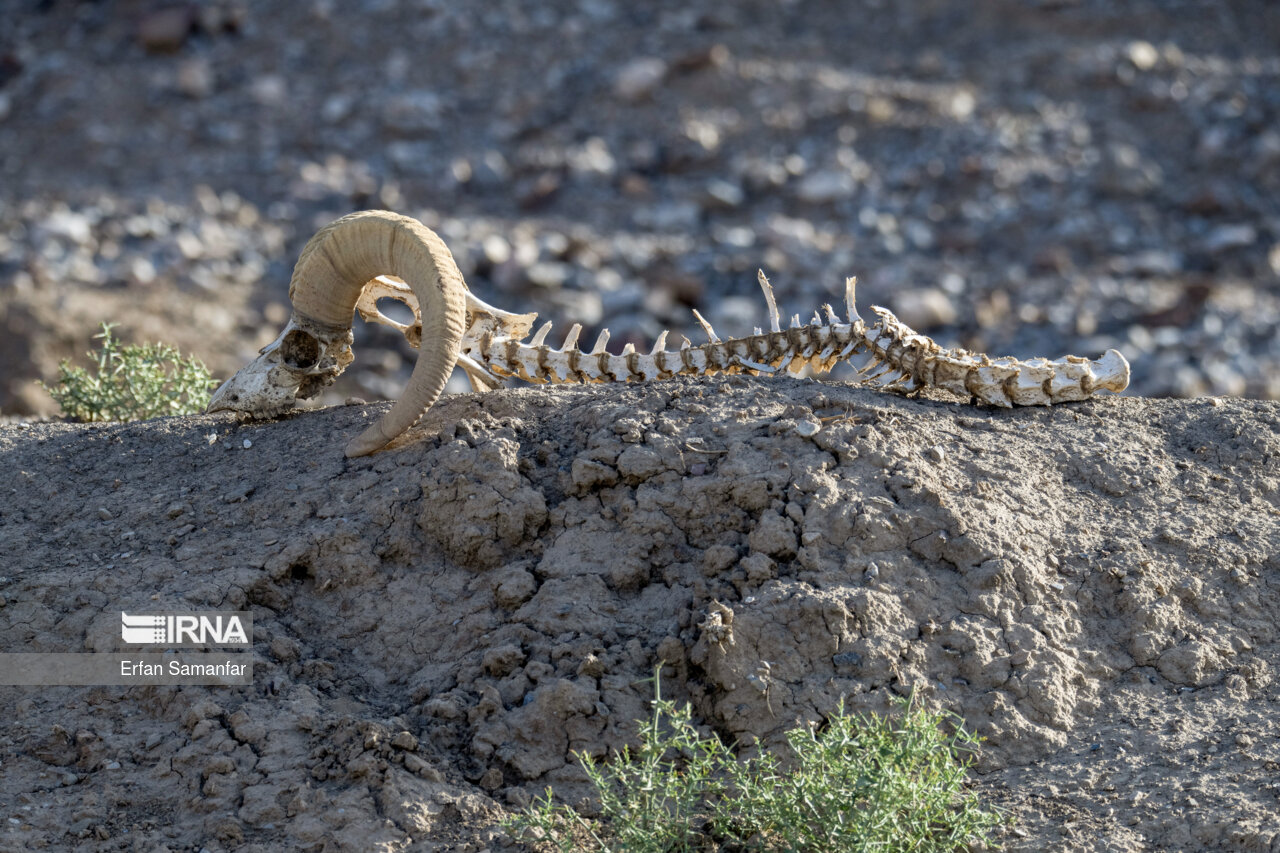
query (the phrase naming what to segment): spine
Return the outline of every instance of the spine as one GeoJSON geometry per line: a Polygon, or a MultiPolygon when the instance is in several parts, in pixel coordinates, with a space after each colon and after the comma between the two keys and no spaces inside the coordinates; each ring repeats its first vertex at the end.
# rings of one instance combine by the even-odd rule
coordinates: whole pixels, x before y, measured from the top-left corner
{"type": "Polygon", "coordinates": [[[516,377],[534,383],[646,382],[682,375],[801,373],[806,368],[822,374],[856,355],[867,353],[871,360],[859,371],[870,382],[888,374],[885,384],[911,389],[939,388],[981,403],[1002,407],[1044,405],[1088,399],[1100,390],[1123,391],[1129,381],[1129,364],[1117,350],[1109,350],[1097,361],[1070,355],[1056,360],[995,358],[961,349],[947,349],[907,326],[887,309],[872,306],[877,321],[868,328],[855,309],[856,278],[845,281],[846,315],[844,322],[828,304],[803,326],[797,314],[783,330],[772,288],[762,272],[758,279],[768,305],[769,331],[756,330],[752,336],[722,339],[697,311],[693,313],[710,340],[696,347],[686,340],[678,351],[665,351],[667,332],[661,333],[650,352],[641,354],[629,343],[619,355],[606,351],[609,332],[604,329],[589,352],[576,347],[581,325],[574,325],[558,349],[544,343],[552,324],[545,323],[528,342],[521,340],[529,327],[526,323],[517,337],[501,333],[506,324],[485,327],[479,335],[464,337],[461,360],[496,377],[516,377]]]}
{"type": "Polygon", "coordinates": [[[661,335],[650,352],[644,354],[628,344],[620,354],[611,354],[603,348],[609,337],[604,333],[590,352],[581,351],[572,344],[579,329],[576,325],[561,348],[489,336],[482,337],[477,348],[466,353],[498,377],[516,377],[535,383],[645,382],[681,375],[688,376],[743,373],[750,375],[770,374],[788,371],[798,374],[806,365],[821,373],[866,347],[853,325],[818,323],[739,338],[717,339],[701,345],[687,344],[675,352],[664,350],[666,332],[661,335]]]}

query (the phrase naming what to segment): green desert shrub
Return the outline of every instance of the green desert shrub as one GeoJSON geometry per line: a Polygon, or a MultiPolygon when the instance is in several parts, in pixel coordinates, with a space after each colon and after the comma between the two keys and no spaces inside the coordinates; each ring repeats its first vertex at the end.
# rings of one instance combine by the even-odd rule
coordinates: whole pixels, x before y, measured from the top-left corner
{"type": "Polygon", "coordinates": [[[661,699],[659,688],[649,720],[641,722],[640,745],[634,754],[625,748],[612,764],[599,764],[586,755],[578,755],[600,801],[600,818],[588,819],[553,801],[550,791],[508,822],[507,829],[539,849],[621,851],[632,853],[709,850],[812,851],[957,851],[988,844],[1003,818],[965,788],[966,771],[978,742],[953,715],[928,712],[906,699],[895,716],[852,715],[839,708],[820,729],[797,728],[786,735],[795,758],[787,770],[770,754],[740,761],[718,738],[699,736],[688,706],[661,699]]]}
{"type": "Polygon", "coordinates": [[[89,369],[75,366],[65,360],[59,364],[59,379],[54,386],[44,385],[66,416],[83,421],[136,421],[160,416],[192,414],[204,410],[215,384],[204,364],[197,358],[183,358],[177,349],[165,344],[122,345],[112,334],[113,324],[103,323],[101,332],[94,338],[103,341],[98,351],[87,354],[93,362],[89,369]]]}

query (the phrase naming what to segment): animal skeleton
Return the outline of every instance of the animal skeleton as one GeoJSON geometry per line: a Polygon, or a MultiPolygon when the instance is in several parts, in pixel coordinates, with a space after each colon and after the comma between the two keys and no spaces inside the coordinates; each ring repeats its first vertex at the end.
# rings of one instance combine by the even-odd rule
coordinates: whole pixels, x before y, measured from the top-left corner
{"type": "Polygon", "coordinates": [[[513,314],[489,305],[470,293],[447,247],[434,232],[414,219],[384,211],[365,211],[345,216],[318,232],[302,250],[289,287],[294,314],[278,338],[214,392],[207,411],[230,410],[252,419],[277,416],[334,381],[351,361],[351,316],[397,328],[420,355],[402,399],[381,420],[348,443],[345,453],[350,458],[374,452],[411,427],[439,397],[455,363],[465,370],[476,392],[497,388],[505,376],[537,383],[575,383],[658,380],[680,375],[799,373],[807,367],[819,373],[860,354],[870,357],[860,373],[897,374],[888,384],[916,390],[937,387],[994,406],[1046,405],[1087,399],[1102,389],[1120,393],[1128,384],[1129,364],[1114,348],[1095,361],[1070,355],[1057,360],[997,358],[960,349],[947,349],[910,329],[888,310],[872,305],[876,320],[869,327],[855,310],[855,278],[845,281],[846,315],[842,320],[828,304],[805,325],[796,314],[784,330],[772,289],[762,271],[758,279],[768,305],[770,328],[747,337],[722,339],[695,309],[694,314],[710,341],[667,352],[665,330],[646,354],[627,344],[619,355],[607,352],[608,330],[603,330],[588,353],[577,348],[581,325],[574,324],[558,349],[545,344],[552,323],[546,323],[526,342],[537,314],[513,314]],[[398,300],[413,310],[414,323],[398,323],[377,309],[382,298],[398,300]]]}

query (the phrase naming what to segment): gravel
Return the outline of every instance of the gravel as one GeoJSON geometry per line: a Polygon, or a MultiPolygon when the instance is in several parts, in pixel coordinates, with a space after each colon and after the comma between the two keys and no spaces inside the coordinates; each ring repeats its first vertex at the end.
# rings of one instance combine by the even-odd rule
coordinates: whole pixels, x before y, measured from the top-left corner
{"type": "MultiPolygon", "coordinates": [[[[25,5],[0,32],[0,412],[21,416],[57,411],[33,379],[55,380],[57,359],[82,355],[101,320],[119,322],[123,339],[163,339],[195,353],[225,377],[276,335],[287,314],[287,279],[298,249],[319,226],[351,210],[383,206],[416,216],[444,234],[472,288],[488,301],[568,325],[609,326],[612,346],[646,345],[661,328],[698,337],[689,308],[698,308],[722,334],[745,333],[765,319],[754,270],[768,271],[785,312],[805,315],[839,296],[845,276],[858,274],[863,304],[884,304],[944,344],[1024,357],[1121,349],[1133,362],[1132,394],[1280,396],[1280,8],[1266,2],[1113,4],[1096,0],[914,4],[499,1],[475,7],[424,0],[266,4],[216,2],[180,7],[67,1],[25,5]]],[[[388,330],[357,328],[357,362],[331,398],[396,396],[413,357],[388,330]]]]}

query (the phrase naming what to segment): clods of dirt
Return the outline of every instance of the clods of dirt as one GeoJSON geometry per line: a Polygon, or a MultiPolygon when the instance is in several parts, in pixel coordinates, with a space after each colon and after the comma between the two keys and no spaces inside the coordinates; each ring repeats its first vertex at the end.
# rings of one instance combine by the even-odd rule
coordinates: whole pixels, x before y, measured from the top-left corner
{"type": "Polygon", "coordinates": [[[6,651],[89,651],[108,646],[122,610],[252,610],[255,677],[250,687],[0,687],[4,808],[0,847],[110,849],[132,844],[251,850],[272,847],[393,850],[439,842],[463,850],[504,845],[496,820],[549,785],[573,801],[587,792],[574,751],[605,757],[634,739],[661,660],[666,694],[691,701],[699,724],[749,749],[777,747],[784,731],[845,707],[883,713],[902,695],[957,713],[985,740],[973,777],[984,797],[1020,820],[1004,841],[1012,849],[1272,849],[1276,836],[1280,636],[1280,406],[1265,401],[1108,399],[1047,409],[997,411],[815,381],[717,378],[628,387],[536,389],[447,397],[388,451],[348,461],[342,444],[385,406],[344,406],[246,426],[220,415],[90,427],[47,423],[0,427],[0,539],[12,545],[0,585],[6,651]]]}

